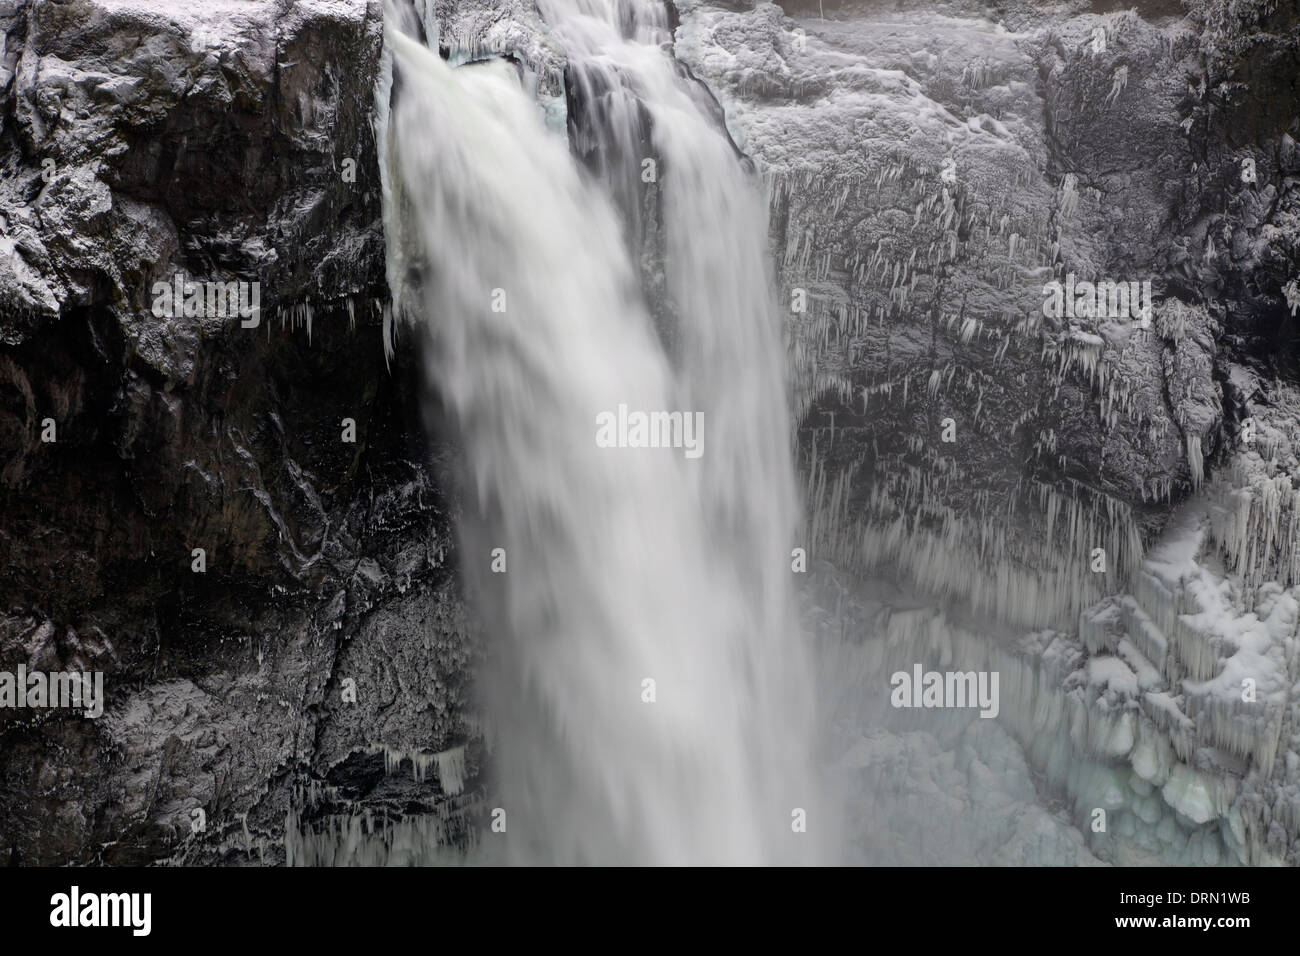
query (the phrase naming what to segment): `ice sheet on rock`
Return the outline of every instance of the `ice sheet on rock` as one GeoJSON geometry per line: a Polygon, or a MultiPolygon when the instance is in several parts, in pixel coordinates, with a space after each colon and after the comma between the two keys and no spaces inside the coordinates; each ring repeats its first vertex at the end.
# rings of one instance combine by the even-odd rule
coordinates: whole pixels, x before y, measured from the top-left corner
{"type": "MultiPolygon", "coordinates": [[[[1195,863],[1262,862],[1277,859],[1263,842],[1255,785],[1242,785],[1242,766],[1215,756],[1211,735],[1197,725],[1164,688],[1163,675],[1126,638],[1119,641],[1115,654],[1091,658],[1076,638],[1046,630],[1009,643],[982,635],[933,609],[912,607],[896,612],[867,601],[853,614],[854,599],[841,595],[834,600],[836,612],[816,625],[826,637],[857,632],[858,638],[830,653],[824,665],[828,696],[845,725],[900,731],[905,727],[932,734],[940,752],[982,721],[951,713],[919,716],[892,711],[881,703],[888,673],[920,660],[928,667],[997,669],[1001,673],[1002,711],[996,723],[1018,741],[1029,766],[1044,774],[1049,790],[1073,807],[1073,818],[1093,852],[1112,862],[1146,864],[1158,861],[1195,863]],[[1086,824],[1095,808],[1106,809],[1110,823],[1108,834],[1092,834],[1086,824]]],[[[872,851],[900,858],[940,851],[918,835],[914,848],[890,847],[878,839],[872,851]]],[[[876,739],[866,751],[854,744],[858,769],[890,760],[887,743],[876,739]]],[[[878,777],[870,776],[861,784],[879,806],[891,806],[894,799],[878,777]]],[[[968,833],[945,834],[952,846],[979,858],[968,833]]],[[[924,801],[933,789],[922,779],[911,798],[924,801]]],[[[937,769],[908,772],[935,774],[937,769]]]]}
{"type": "Polygon", "coordinates": [[[837,770],[860,810],[851,838],[856,852],[852,862],[880,865],[1100,865],[1063,810],[1043,805],[1018,746],[990,721],[974,721],[952,745],[925,731],[896,733],[880,730],[864,735],[843,755],[837,770]]]}
{"type": "Polygon", "coordinates": [[[1136,695],[1138,688],[1137,674],[1119,657],[1093,657],[1087,664],[1088,682],[1093,685],[1104,685],[1121,693],[1136,695]]]}

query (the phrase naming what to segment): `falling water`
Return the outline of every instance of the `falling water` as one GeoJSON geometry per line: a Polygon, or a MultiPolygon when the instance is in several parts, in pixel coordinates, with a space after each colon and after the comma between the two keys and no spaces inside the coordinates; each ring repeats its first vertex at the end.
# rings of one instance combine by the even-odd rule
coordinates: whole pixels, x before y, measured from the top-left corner
{"type": "MultiPolygon", "coordinates": [[[[452,68],[408,36],[390,32],[396,91],[386,147],[386,218],[398,313],[427,329],[427,372],[462,439],[471,515],[462,525],[464,571],[489,639],[483,689],[495,731],[492,803],[506,811],[507,833],[485,836],[484,848],[516,862],[646,864],[820,862],[835,838],[812,771],[815,707],[806,647],[792,614],[790,562],[795,500],[780,332],[765,261],[765,211],[725,134],[665,49],[661,9],[596,2],[541,7],[583,83],[600,72],[603,89],[644,107],[661,173],[664,270],[674,324],[671,352],[655,329],[616,208],[620,171],[608,163],[593,185],[504,61],[452,68]],[[597,417],[624,405],[633,410],[703,412],[702,457],[688,458],[680,448],[603,448],[596,445],[597,417]],[[496,548],[507,570],[488,572],[496,548]]],[[[634,109],[604,125],[612,155],[638,160],[634,109]]]]}

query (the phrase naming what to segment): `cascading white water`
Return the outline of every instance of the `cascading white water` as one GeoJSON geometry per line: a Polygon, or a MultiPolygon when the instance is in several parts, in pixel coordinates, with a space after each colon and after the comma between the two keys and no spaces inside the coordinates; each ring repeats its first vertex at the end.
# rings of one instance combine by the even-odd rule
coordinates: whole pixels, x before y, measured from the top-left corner
{"type": "MultiPolygon", "coordinates": [[[[781,326],[775,315],[767,245],[767,210],[761,196],[742,169],[732,145],[709,114],[714,107],[701,86],[686,79],[662,44],[669,39],[663,5],[656,0],[542,0],[540,8],[570,56],[570,73],[580,90],[579,100],[598,98],[618,105],[604,110],[604,134],[618,141],[611,155],[632,159],[632,172],[642,172],[637,151],[644,131],[635,104],[646,111],[656,173],[660,180],[667,288],[675,318],[675,362],[692,405],[703,410],[711,427],[710,464],[700,472],[715,545],[739,557],[740,576],[732,585],[748,595],[754,653],[779,653],[790,632],[790,552],[795,500],[781,326]]],[[[602,170],[607,179],[618,179],[618,171],[602,170]]],[[[808,677],[799,672],[796,683],[807,685],[808,677]]]]}
{"type": "Polygon", "coordinates": [[[621,36],[616,8],[605,0],[580,6],[550,5],[542,9],[577,67],[615,70],[652,116],[654,146],[662,159],[666,273],[679,328],[671,360],[653,331],[613,205],[581,176],[564,140],[550,131],[505,62],[452,69],[410,37],[389,33],[399,90],[388,126],[386,213],[391,258],[400,310],[428,330],[428,372],[461,434],[476,515],[463,526],[463,564],[487,628],[490,660],[483,681],[495,738],[493,803],[506,811],[507,831],[484,839],[514,862],[677,863],[820,862],[835,836],[813,772],[815,706],[807,649],[792,616],[790,565],[795,499],[780,335],[765,262],[765,213],[722,131],[707,121],[665,50],[639,41],[661,39],[653,17],[621,15],[632,38],[621,36]],[[597,416],[624,405],[633,410],[703,412],[703,456],[689,459],[680,448],[601,448],[596,444],[597,416]],[[505,549],[506,573],[487,573],[495,548],[505,549]],[[655,681],[655,702],[646,702],[646,680],[655,681]]]}

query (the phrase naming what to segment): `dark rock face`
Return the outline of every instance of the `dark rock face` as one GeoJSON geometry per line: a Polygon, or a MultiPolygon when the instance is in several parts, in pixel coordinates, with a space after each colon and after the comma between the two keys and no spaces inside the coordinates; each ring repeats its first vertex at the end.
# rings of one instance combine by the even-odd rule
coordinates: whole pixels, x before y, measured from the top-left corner
{"type": "MultiPolygon", "coordinates": [[[[197,352],[192,386],[170,390],[130,366],[120,341],[93,346],[96,330],[89,318],[72,316],[8,354],[10,380],[30,388],[38,409],[58,408],[58,440],[7,459],[21,466],[0,491],[5,518],[0,661],[33,669],[104,671],[108,708],[98,721],[65,712],[1,711],[4,834],[24,862],[86,860],[100,843],[117,842],[104,861],[139,862],[173,853],[194,808],[204,808],[215,838],[225,834],[239,813],[275,859],[292,785],[327,777],[374,746],[437,752],[462,741],[468,637],[450,567],[453,557],[448,506],[430,477],[417,407],[418,378],[409,364],[385,370],[374,321],[351,333],[337,310],[309,347],[301,333],[239,334],[197,352]],[[94,810],[92,818],[61,822],[63,807],[94,810]],[[344,418],[356,422],[356,444],[341,442],[344,418]],[[356,704],[344,703],[342,680],[356,680],[356,704]],[[193,548],[203,548],[206,572],[193,571],[193,548]]],[[[5,408],[7,433],[26,431],[5,408]]]]}
{"type": "MultiPolygon", "coordinates": [[[[0,290],[9,309],[32,323],[80,306],[103,306],[123,316],[150,307],[152,284],[179,271],[205,279],[261,280],[268,304],[360,292],[382,280],[383,256],[371,116],[381,36],[379,3],[327,2],[305,4],[225,3],[205,7],[43,0],[12,4],[0,25],[7,34],[3,131],[6,172],[0,203],[4,208],[6,255],[0,267],[0,290]],[[353,172],[369,161],[369,176],[353,172]]],[[[10,342],[23,331],[22,324],[5,332],[10,342]]]]}
{"type": "Polygon", "coordinates": [[[166,854],[167,842],[151,830],[203,806],[214,823],[236,811],[259,820],[254,833],[279,835],[290,781],[327,775],[363,746],[442,750],[459,740],[469,644],[449,566],[452,555],[447,507],[422,464],[426,450],[408,441],[423,430],[410,398],[417,380],[409,366],[388,374],[378,348],[358,349],[358,340],[378,341],[372,324],[356,333],[320,334],[311,346],[279,332],[272,345],[245,342],[238,357],[221,347],[203,353],[193,392],[166,393],[129,368],[77,365],[76,344],[45,335],[9,356],[14,367],[30,369],[38,403],[65,387],[70,398],[57,441],[22,459],[21,479],[0,491],[5,516],[3,659],[7,665],[105,671],[110,710],[99,722],[59,715],[33,723],[4,712],[5,832],[25,862],[84,859],[92,843],[119,839],[118,853],[131,853],[135,836],[149,842],[143,858],[166,854]],[[100,807],[105,815],[66,832],[47,819],[59,806],[100,807]],[[349,416],[357,422],[357,445],[340,443],[340,421],[349,416]],[[340,681],[357,680],[357,705],[341,704],[340,681]],[[206,550],[207,573],[192,572],[191,548],[206,550]],[[27,799],[48,792],[52,803],[27,799]]]}
{"type": "Polygon", "coordinates": [[[315,818],[347,804],[398,817],[411,808],[441,806],[463,783],[384,775],[386,764],[463,745],[471,642],[455,582],[450,509],[419,411],[420,377],[408,354],[386,367],[380,336],[381,303],[386,299],[377,164],[371,125],[381,26],[380,4],[343,2],[171,5],[46,0],[0,7],[5,50],[0,136],[0,342],[0,670],[102,671],[107,703],[98,720],[65,710],[0,710],[0,842],[19,863],[284,860],[286,819],[309,833],[315,818]],[[236,318],[155,317],[151,285],[175,275],[261,283],[263,312],[256,328],[236,318]]]}

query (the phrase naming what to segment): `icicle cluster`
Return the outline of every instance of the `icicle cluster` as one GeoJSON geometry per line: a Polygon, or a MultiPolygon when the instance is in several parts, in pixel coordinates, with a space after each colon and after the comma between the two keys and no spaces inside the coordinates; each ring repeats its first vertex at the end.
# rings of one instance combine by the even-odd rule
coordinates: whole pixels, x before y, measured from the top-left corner
{"type": "MultiPolygon", "coordinates": [[[[1095,852],[1116,863],[1163,861],[1190,864],[1281,863],[1288,842],[1296,836],[1297,809],[1283,792],[1261,800],[1274,767],[1253,765],[1245,772],[1225,772],[1225,757],[1215,755],[1215,729],[1180,708],[1181,695],[1125,636],[1117,600],[1090,610],[1080,631],[1092,632],[1095,650],[1064,632],[1049,629],[1033,633],[1010,645],[1000,645],[933,608],[883,609],[855,621],[854,611],[837,602],[833,611],[820,612],[817,627],[825,644],[826,668],[838,675],[837,686],[864,689],[888,687],[888,675],[919,662],[929,669],[995,671],[1000,675],[1000,722],[1020,741],[1030,765],[1042,773],[1048,786],[1069,800],[1076,822],[1095,852]],[[1096,809],[1107,811],[1107,831],[1094,833],[1090,826],[1096,809]],[[1286,835],[1268,832],[1272,822],[1285,820],[1286,835]]],[[[972,719],[960,711],[925,714],[928,728],[972,719]]],[[[871,718],[878,723],[919,718],[883,709],[871,718]]]]}
{"type": "Polygon", "coordinates": [[[996,498],[991,490],[973,490],[952,459],[933,455],[924,467],[893,459],[874,473],[869,493],[855,494],[855,475],[848,469],[831,476],[814,437],[806,496],[808,521],[806,536],[812,553],[845,568],[865,571],[889,570],[942,599],[960,601],[1002,620],[1028,626],[1072,626],[1082,609],[1121,587],[1142,557],[1141,537],[1129,506],[1109,496],[1070,482],[1064,490],[1044,483],[1028,482],[996,498]],[[1105,572],[1093,571],[1093,553],[1098,548],[1105,550],[1105,572]],[[959,512],[952,502],[959,501],[967,511],[959,512]]]}
{"type": "Polygon", "coordinates": [[[410,760],[413,782],[426,783],[429,768],[436,765],[438,781],[444,793],[450,796],[458,795],[463,790],[466,774],[466,763],[465,744],[436,753],[428,752],[421,748],[403,749],[381,744],[371,745],[369,753],[382,752],[385,760],[385,772],[390,775],[398,772],[404,762],[410,760]]]}

